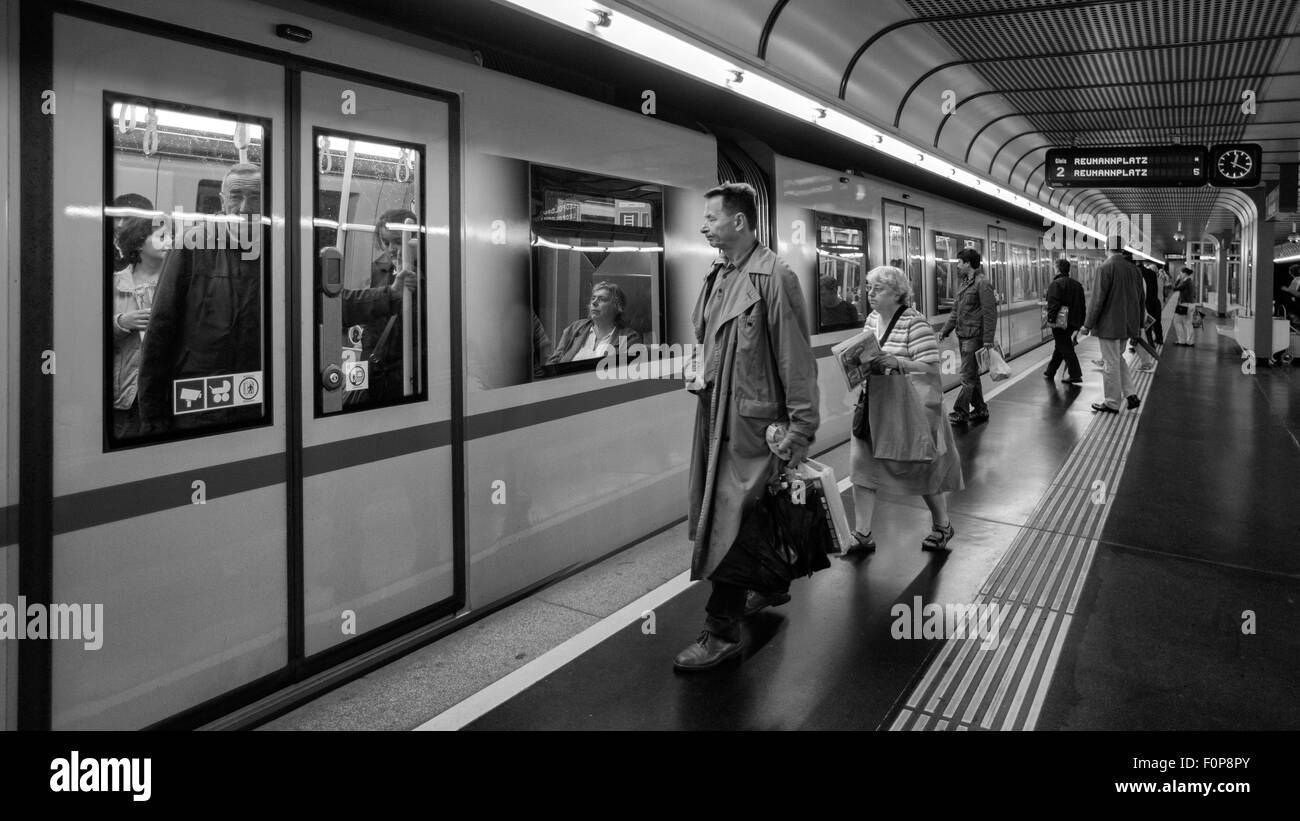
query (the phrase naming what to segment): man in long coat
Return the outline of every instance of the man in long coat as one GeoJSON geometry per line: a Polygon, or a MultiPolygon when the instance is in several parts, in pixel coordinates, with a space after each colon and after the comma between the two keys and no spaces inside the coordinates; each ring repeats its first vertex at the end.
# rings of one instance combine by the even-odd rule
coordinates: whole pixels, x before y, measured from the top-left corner
{"type": "MultiPolygon", "coordinates": [[[[722,255],[709,272],[692,315],[697,340],[704,349],[692,390],[699,397],[691,463],[689,532],[693,542],[692,579],[710,578],[736,543],[744,519],[761,501],[768,481],[785,461],[792,468],[806,457],[820,420],[816,361],[810,345],[807,314],[797,278],[772,251],[758,243],[754,230],[757,217],[754,190],[746,184],[727,184],[708,190],[702,234],[722,255]],[[765,438],[768,425],[779,422],[787,427],[774,455],[765,438]]],[[[746,587],[713,579],[705,627],[696,641],[676,657],[674,667],[684,671],[711,669],[742,650],[740,623],[746,609],[746,587]]]]}
{"type": "Polygon", "coordinates": [[[1112,242],[1112,254],[1098,269],[1082,333],[1092,333],[1098,337],[1105,366],[1103,379],[1105,398],[1103,402],[1091,405],[1094,411],[1118,414],[1121,401],[1126,398],[1129,410],[1140,406],[1123,353],[1127,340],[1139,338],[1143,333],[1144,294],[1142,277],[1137,265],[1124,257],[1122,237],[1115,237],[1112,242]]]}

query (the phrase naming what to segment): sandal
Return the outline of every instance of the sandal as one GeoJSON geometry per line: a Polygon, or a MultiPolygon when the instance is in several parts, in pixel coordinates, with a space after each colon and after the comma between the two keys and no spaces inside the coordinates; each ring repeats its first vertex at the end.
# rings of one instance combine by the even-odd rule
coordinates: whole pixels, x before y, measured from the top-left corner
{"type": "Polygon", "coordinates": [[[876,544],[872,538],[870,533],[864,535],[855,530],[851,533],[852,543],[845,552],[848,553],[873,553],[876,549],[876,544]]]}
{"type": "Polygon", "coordinates": [[[922,549],[927,551],[946,550],[949,542],[955,534],[954,528],[950,524],[942,527],[935,525],[932,531],[924,540],[922,544],[922,549]]]}

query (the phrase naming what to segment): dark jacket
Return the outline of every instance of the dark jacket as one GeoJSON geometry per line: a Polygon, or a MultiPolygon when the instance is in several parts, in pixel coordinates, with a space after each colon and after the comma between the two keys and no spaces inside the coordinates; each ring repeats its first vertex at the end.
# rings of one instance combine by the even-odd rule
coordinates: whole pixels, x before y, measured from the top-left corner
{"type": "MultiPolygon", "coordinates": [[[[173,382],[178,379],[264,371],[262,344],[262,259],[242,260],[240,250],[175,249],[169,253],[159,278],[149,323],[142,345],[138,393],[141,416],[147,430],[161,430],[185,417],[173,417],[173,382]]],[[[254,405],[198,414],[185,422],[217,423],[259,418],[263,408],[254,405]]]]}
{"type": "Polygon", "coordinates": [[[954,298],[953,309],[940,335],[945,336],[955,330],[959,339],[980,338],[984,345],[994,345],[997,321],[997,304],[992,286],[981,270],[968,280],[964,280],[954,298]]]}
{"type": "MultiPolygon", "coordinates": [[[[552,364],[570,362],[583,346],[592,327],[594,321],[588,318],[574,321],[564,329],[547,364],[552,364]]],[[[639,332],[626,325],[617,325],[610,343],[616,349],[624,344],[629,348],[633,345],[642,343],[642,337],[639,332]]]]}
{"type": "Polygon", "coordinates": [[[1098,269],[1085,324],[1099,339],[1127,339],[1141,337],[1143,330],[1144,298],[1141,274],[1137,266],[1117,252],[1107,259],[1098,269]]]}
{"type": "Polygon", "coordinates": [[[371,287],[363,289],[345,289],[342,293],[342,321],[345,328],[357,325],[363,326],[361,345],[361,358],[371,362],[370,386],[364,399],[393,399],[403,396],[402,375],[402,341],[401,296],[394,297],[391,289],[395,265],[385,256],[372,262],[371,287]]]}
{"type": "Polygon", "coordinates": [[[1085,294],[1082,284],[1066,273],[1059,273],[1047,287],[1047,317],[1049,325],[1054,325],[1057,319],[1058,310],[1062,307],[1068,308],[1067,328],[1070,332],[1079,329],[1083,324],[1086,311],[1085,294]]]}
{"type": "Polygon", "coordinates": [[[1142,267],[1141,272],[1145,290],[1145,311],[1152,316],[1159,318],[1161,311],[1161,304],[1160,287],[1157,273],[1150,268],[1142,267]]]}

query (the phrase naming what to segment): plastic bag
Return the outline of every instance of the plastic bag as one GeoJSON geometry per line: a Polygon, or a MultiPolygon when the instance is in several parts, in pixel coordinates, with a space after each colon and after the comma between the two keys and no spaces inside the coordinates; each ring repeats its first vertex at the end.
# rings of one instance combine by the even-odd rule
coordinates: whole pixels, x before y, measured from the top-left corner
{"type": "Polygon", "coordinates": [[[1011,376],[1011,369],[1001,354],[996,348],[989,349],[989,369],[990,375],[993,381],[1001,381],[1007,379],[1011,376]]]}

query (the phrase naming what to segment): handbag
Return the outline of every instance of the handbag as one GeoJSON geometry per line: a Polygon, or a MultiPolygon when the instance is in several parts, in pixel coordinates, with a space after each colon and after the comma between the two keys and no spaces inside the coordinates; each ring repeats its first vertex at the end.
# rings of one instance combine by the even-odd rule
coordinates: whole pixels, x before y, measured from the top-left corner
{"type": "Polygon", "coordinates": [[[874,420],[871,425],[874,431],[872,446],[875,458],[903,462],[932,462],[939,455],[935,438],[924,409],[908,377],[904,375],[889,376],[873,375],[870,380],[873,395],[868,413],[874,420]]]}
{"type": "Polygon", "coordinates": [[[1193,329],[1199,329],[1203,327],[1203,315],[1199,310],[1194,312],[1193,311],[1191,324],[1193,329]]]}
{"type": "MultiPolygon", "coordinates": [[[[869,377],[864,382],[854,412],[852,427],[853,435],[867,442],[871,442],[869,404],[869,386],[871,381],[869,377]]],[[[906,306],[899,306],[886,328],[885,333],[879,338],[882,349],[884,344],[888,339],[906,306]]]]}
{"type": "Polygon", "coordinates": [[[1188,306],[1184,304],[1180,304],[1175,307],[1175,315],[1188,315],[1188,306]]]}

